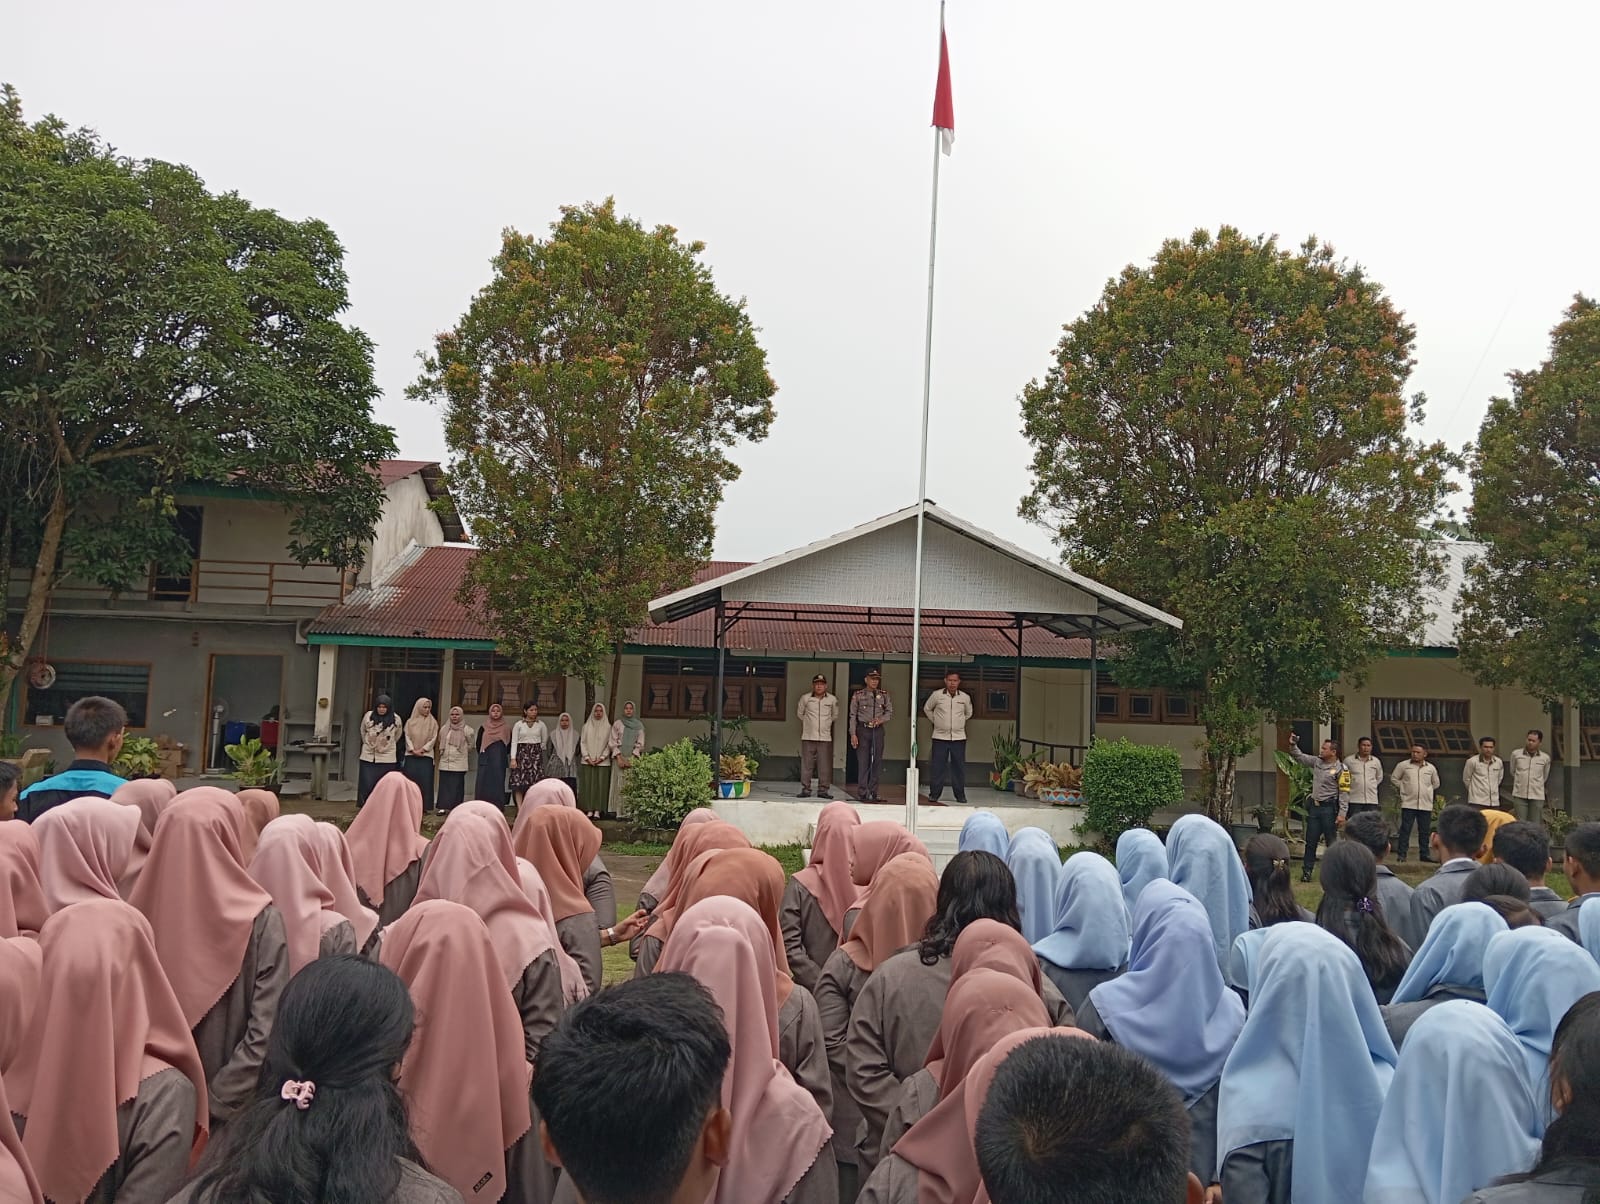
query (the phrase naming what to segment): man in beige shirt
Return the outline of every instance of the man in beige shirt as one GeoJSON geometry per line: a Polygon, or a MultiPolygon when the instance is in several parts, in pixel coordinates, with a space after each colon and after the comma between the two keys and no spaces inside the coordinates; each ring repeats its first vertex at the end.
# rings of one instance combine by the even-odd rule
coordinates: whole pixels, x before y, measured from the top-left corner
{"type": "Polygon", "coordinates": [[[1532,823],[1542,823],[1542,814],[1546,796],[1546,786],[1552,763],[1549,754],[1542,750],[1543,732],[1532,728],[1527,734],[1524,747],[1516,750],[1510,756],[1508,766],[1512,780],[1511,793],[1518,819],[1532,823]]]}
{"type": "Polygon", "coordinates": [[[796,712],[801,725],[801,785],[800,798],[810,798],[813,779],[817,781],[817,798],[831,799],[834,730],[838,711],[838,699],[829,691],[826,675],[818,674],[813,677],[811,692],[801,698],[796,712]]]}
{"type": "Polygon", "coordinates": [[[1466,792],[1466,803],[1480,810],[1499,807],[1499,793],[1504,774],[1505,766],[1503,760],[1496,755],[1496,741],[1491,737],[1482,737],[1479,742],[1480,755],[1468,759],[1463,768],[1463,782],[1466,792]]]}
{"type": "Polygon", "coordinates": [[[924,713],[932,724],[932,746],[929,797],[931,802],[939,802],[947,776],[952,787],[958,804],[965,805],[966,734],[965,725],[974,712],[971,697],[960,689],[960,674],[952,669],[945,677],[945,688],[931,695],[924,707],[924,713]]]}

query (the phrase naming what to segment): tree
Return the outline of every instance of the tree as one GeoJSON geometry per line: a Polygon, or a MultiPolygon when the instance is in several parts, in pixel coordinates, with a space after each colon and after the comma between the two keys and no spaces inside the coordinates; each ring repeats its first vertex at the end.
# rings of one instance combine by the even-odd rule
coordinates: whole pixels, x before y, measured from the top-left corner
{"type": "Polygon", "coordinates": [[[1422,594],[1439,570],[1418,534],[1447,492],[1452,457],[1442,445],[1422,446],[1406,436],[1407,415],[1419,422],[1424,398],[1402,399],[1414,333],[1374,280],[1311,240],[1294,253],[1228,227],[1165,243],[1149,268],[1130,266],[1107,285],[1098,304],[1066,328],[1051,371],[1022,392],[1024,431],[1033,446],[1034,491],[1023,501],[1023,515],[1051,522],[1068,560],[1116,587],[1180,615],[1185,628],[1141,633],[1116,645],[1118,681],[1190,692],[1204,730],[1204,803],[1214,818],[1231,810],[1236,760],[1254,747],[1266,718],[1326,717],[1335,706],[1334,682],[1341,674],[1357,680],[1371,658],[1415,635],[1422,620],[1422,594]]]}
{"type": "MultiPolygon", "coordinates": [[[[710,555],[716,506],[739,471],[726,454],[738,439],[764,439],[772,421],[775,386],[744,304],[720,294],[701,258],[703,243],[681,241],[672,227],[646,228],[605,204],[565,207],[546,241],[506,230],[490,284],[477,295],[455,329],[439,336],[411,395],[446,403],[452,489],[480,547],[462,596],[487,608],[500,644],[524,669],[582,675],[592,704],[595,678],[605,657],[619,658],[625,632],[645,621],[650,599],[683,586],[710,555]]],[[[615,667],[610,675],[613,713],[617,688],[615,667]]]]}
{"type": "Polygon", "coordinates": [[[358,566],[383,499],[373,462],[394,452],[393,432],[372,420],[371,342],[337,319],[348,304],[341,246],[320,221],[293,222],[232,194],[212,195],[190,169],[158,161],[124,158],[89,130],[70,131],[54,117],[27,125],[15,90],[0,92],[0,507],[0,557],[30,566],[27,591],[14,632],[6,632],[0,664],[0,717],[61,578],[69,573],[117,592],[146,583],[151,567],[178,571],[192,555],[172,523],[178,487],[204,481],[260,488],[282,497],[293,515],[291,553],[299,560],[358,566]]]}
{"type": "Polygon", "coordinates": [[[1462,662],[1485,686],[1515,685],[1546,700],[1600,701],[1600,430],[1600,306],[1580,294],[1553,331],[1549,357],[1535,371],[1511,373],[1512,396],[1492,398],[1471,456],[1472,530],[1488,549],[1468,567],[1459,637],[1462,662]]]}

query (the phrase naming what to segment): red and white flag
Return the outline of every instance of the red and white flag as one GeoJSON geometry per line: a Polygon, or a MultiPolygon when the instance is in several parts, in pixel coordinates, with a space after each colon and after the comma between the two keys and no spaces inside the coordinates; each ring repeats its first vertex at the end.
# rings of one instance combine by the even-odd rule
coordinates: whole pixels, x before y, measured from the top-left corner
{"type": "Polygon", "coordinates": [[[949,155],[953,149],[955,121],[947,40],[941,23],[940,57],[934,104],[932,125],[941,131],[941,148],[944,154],[949,155]]]}

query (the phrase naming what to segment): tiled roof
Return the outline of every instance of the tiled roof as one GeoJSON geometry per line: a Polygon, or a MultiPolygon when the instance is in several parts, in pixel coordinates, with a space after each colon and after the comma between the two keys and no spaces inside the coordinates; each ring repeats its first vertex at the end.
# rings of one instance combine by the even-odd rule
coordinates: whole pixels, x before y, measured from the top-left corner
{"type": "MultiPolygon", "coordinates": [[[[382,585],[355,590],[344,602],[327,608],[310,626],[311,635],[461,641],[493,641],[494,632],[457,598],[457,591],[476,549],[466,546],[446,545],[410,551],[408,561],[382,585]]],[[[740,653],[810,651],[878,656],[909,653],[911,642],[909,611],[867,611],[861,608],[805,609],[780,614],[767,607],[763,614],[741,620],[729,630],[728,649],[740,653]]],[[[998,629],[1011,621],[1003,614],[925,612],[921,648],[931,658],[966,656],[1014,657],[1010,634],[998,629]]],[[[714,648],[713,613],[703,612],[672,623],[648,624],[629,633],[629,643],[649,648],[714,648]]],[[[1026,657],[1084,659],[1090,654],[1087,640],[1065,639],[1031,627],[1023,633],[1023,651],[1026,657]]],[[[742,562],[715,561],[695,573],[696,584],[746,566],[742,562]]]]}
{"type": "Polygon", "coordinates": [[[380,461],[377,466],[377,471],[383,485],[388,486],[396,481],[421,472],[425,469],[439,467],[437,462],[412,460],[395,459],[380,461]]]}

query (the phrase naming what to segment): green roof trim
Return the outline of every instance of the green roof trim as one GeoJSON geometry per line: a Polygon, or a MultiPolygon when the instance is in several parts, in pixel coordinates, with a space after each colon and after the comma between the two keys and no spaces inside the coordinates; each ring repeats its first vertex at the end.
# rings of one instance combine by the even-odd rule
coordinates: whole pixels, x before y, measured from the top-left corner
{"type": "Polygon", "coordinates": [[[439,649],[457,649],[475,651],[496,651],[495,641],[479,640],[458,640],[418,637],[400,637],[311,632],[306,635],[307,644],[367,647],[389,647],[439,649]]]}
{"type": "Polygon", "coordinates": [[[1457,659],[1460,653],[1454,648],[1435,647],[1395,647],[1389,649],[1386,655],[1393,658],[1457,659]]]}

